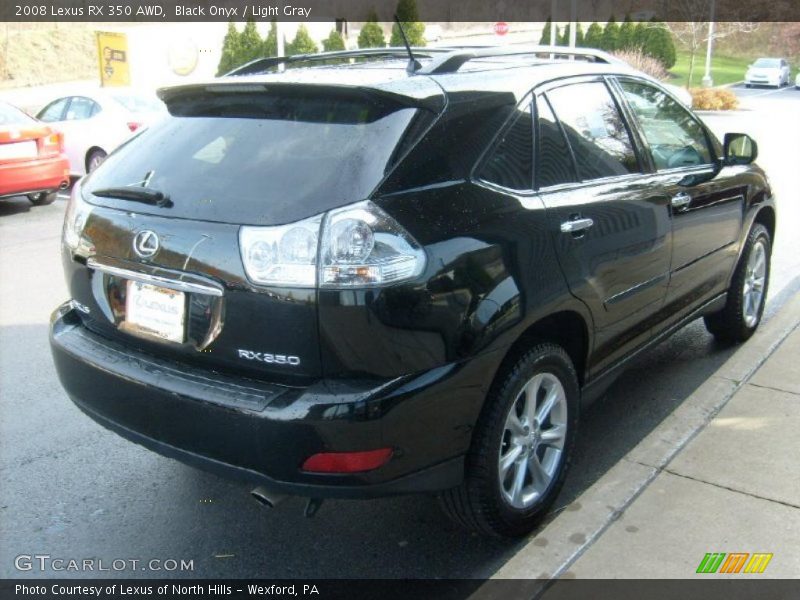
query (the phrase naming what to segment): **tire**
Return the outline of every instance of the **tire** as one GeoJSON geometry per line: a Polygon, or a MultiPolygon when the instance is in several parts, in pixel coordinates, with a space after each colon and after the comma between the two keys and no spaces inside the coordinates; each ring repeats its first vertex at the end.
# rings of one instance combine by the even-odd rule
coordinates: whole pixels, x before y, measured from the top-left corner
{"type": "Polygon", "coordinates": [[[569,357],[561,347],[550,343],[542,343],[534,346],[519,358],[513,366],[499,374],[487,397],[486,404],[477,424],[471,447],[466,459],[466,474],[462,485],[440,494],[440,503],[445,513],[458,524],[481,533],[499,537],[517,537],[530,533],[546,513],[560,491],[572,457],[576,437],[580,391],[577,375],[569,357]],[[555,399],[547,416],[532,428],[526,412],[526,387],[536,399],[535,407],[540,410],[551,396],[555,399]],[[533,476],[534,462],[544,470],[538,470],[538,482],[533,476]],[[501,462],[506,457],[505,477],[501,478],[501,462]],[[516,479],[521,479],[521,485],[515,486],[516,479]],[[517,486],[521,492],[514,496],[517,486]]]}
{"type": "Polygon", "coordinates": [[[725,343],[740,343],[750,338],[757,329],[762,317],[769,284],[771,245],[771,239],[768,230],[761,223],[756,223],[750,231],[745,246],[729,287],[726,305],[722,310],[704,317],[706,328],[718,340],[725,343]],[[756,294],[759,289],[760,295],[756,294]]]}
{"type": "Polygon", "coordinates": [[[86,162],[86,168],[87,174],[93,171],[106,159],[107,153],[100,149],[94,149],[88,154],[86,162]]]}
{"type": "Polygon", "coordinates": [[[27,196],[30,202],[35,206],[43,206],[52,204],[56,200],[58,195],[58,191],[54,191],[50,192],[43,192],[36,194],[30,194],[27,196]]]}

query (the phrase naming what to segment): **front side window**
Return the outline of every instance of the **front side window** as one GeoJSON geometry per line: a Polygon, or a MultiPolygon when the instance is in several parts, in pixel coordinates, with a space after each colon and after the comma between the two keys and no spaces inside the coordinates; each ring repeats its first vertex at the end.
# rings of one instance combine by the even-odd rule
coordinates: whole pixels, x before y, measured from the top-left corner
{"type": "Polygon", "coordinates": [[[42,110],[37,116],[38,119],[44,122],[51,122],[60,121],[68,100],[67,98],[62,98],[51,103],[42,110]]]}
{"type": "Polygon", "coordinates": [[[575,157],[579,178],[584,181],[629,174],[639,172],[639,165],[630,135],[622,117],[606,85],[601,82],[592,82],[567,85],[547,92],[547,97],[556,116],[562,125],[575,157]]]}
{"type": "Polygon", "coordinates": [[[662,170],[711,164],[712,158],[705,133],[698,121],[681,105],[663,92],[648,84],[622,80],[620,84],[627,100],[638,121],[642,132],[649,146],[656,168],[662,170]]]}
{"type": "Polygon", "coordinates": [[[533,145],[532,138],[533,134],[531,108],[529,103],[519,111],[512,125],[507,129],[481,170],[480,178],[484,180],[509,189],[525,191],[532,189],[533,145]]]}

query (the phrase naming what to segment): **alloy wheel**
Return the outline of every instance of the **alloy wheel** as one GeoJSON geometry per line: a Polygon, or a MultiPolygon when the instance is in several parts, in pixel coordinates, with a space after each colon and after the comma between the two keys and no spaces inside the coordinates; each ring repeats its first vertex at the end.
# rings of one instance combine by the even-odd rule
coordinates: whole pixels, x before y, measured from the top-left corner
{"type": "Polygon", "coordinates": [[[766,279],[766,249],[763,241],[757,239],[752,248],[747,262],[744,285],[742,293],[743,297],[742,308],[745,324],[749,327],[753,327],[758,320],[763,299],[766,279]]]}
{"type": "Polygon", "coordinates": [[[498,461],[499,481],[503,497],[513,508],[526,509],[532,506],[543,496],[553,480],[563,459],[567,430],[567,403],[565,391],[559,379],[551,373],[539,373],[527,382],[512,405],[506,419],[498,461]]]}

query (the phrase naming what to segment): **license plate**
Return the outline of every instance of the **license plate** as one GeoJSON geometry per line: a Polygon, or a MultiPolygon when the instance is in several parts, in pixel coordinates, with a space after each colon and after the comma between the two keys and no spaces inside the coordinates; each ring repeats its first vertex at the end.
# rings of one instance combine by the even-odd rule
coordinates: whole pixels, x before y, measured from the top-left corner
{"type": "Polygon", "coordinates": [[[125,329],[129,329],[165,340],[181,343],[184,341],[185,321],[185,293],[139,282],[129,280],[127,284],[126,305],[126,316],[123,324],[125,329]]]}
{"type": "Polygon", "coordinates": [[[32,158],[38,157],[38,149],[35,140],[19,142],[0,144],[0,160],[32,158]]]}

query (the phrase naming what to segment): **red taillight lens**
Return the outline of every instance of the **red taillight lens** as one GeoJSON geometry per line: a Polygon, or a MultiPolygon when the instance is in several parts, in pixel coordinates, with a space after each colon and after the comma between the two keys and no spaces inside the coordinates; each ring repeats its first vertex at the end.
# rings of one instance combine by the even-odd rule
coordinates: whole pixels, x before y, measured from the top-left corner
{"type": "Polygon", "coordinates": [[[353,452],[319,453],[311,456],[303,463],[302,470],[309,472],[328,473],[353,473],[374,470],[384,465],[392,456],[392,448],[384,448],[370,451],[353,452]]]}
{"type": "Polygon", "coordinates": [[[141,123],[137,122],[128,122],[127,125],[130,131],[131,132],[135,132],[141,125],[141,123]]]}
{"type": "Polygon", "coordinates": [[[42,138],[42,154],[59,154],[63,152],[63,134],[59,132],[48,135],[42,138]]]}

